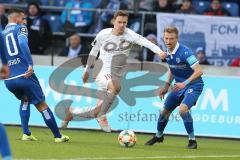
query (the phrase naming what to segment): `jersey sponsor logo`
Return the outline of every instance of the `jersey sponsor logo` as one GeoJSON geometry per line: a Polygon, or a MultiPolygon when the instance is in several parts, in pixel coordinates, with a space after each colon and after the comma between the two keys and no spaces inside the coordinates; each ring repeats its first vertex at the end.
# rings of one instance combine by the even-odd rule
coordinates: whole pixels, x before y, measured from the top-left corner
{"type": "Polygon", "coordinates": [[[16,58],[16,59],[9,60],[8,62],[8,66],[11,66],[16,65],[20,63],[21,63],[21,62],[20,58],[16,58]]]}
{"type": "Polygon", "coordinates": [[[103,47],[105,51],[109,52],[118,51],[122,51],[130,49],[132,47],[132,43],[129,42],[123,39],[120,39],[121,42],[118,44],[114,42],[107,42],[106,45],[105,43],[103,47]]]}
{"type": "Polygon", "coordinates": [[[170,68],[180,69],[184,69],[188,67],[187,66],[186,64],[179,64],[181,65],[177,64],[179,65],[169,65],[170,68]]]}

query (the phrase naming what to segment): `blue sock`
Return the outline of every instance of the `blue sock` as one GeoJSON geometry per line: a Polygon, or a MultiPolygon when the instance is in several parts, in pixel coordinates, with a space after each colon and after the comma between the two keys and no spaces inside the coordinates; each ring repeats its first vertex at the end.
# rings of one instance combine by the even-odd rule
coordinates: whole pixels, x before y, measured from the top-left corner
{"type": "Polygon", "coordinates": [[[159,117],[157,125],[157,131],[158,131],[156,135],[157,137],[161,137],[163,134],[163,132],[168,122],[169,118],[169,116],[167,116],[160,114],[159,117]]]}
{"type": "Polygon", "coordinates": [[[29,135],[31,135],[31,131],[30,131],[28,126],[30,114],[30,104],[27,102],[21,102],[20,108],[19,111],[20,116],[21,120],[21,126],[24,134],[29,135]]]}
{"type": "Polygon", "coordinates": [[[11,157],[10,145],[9,147],[8,139],[6,133],[6,132],[3,125],[0,123],[0,152],[2,156],[3,159],[7,159],[8,158],[9,160],[13,159],[11,157]]]}
{"type": "Polygon", "coordinates": [[[47,108],[47,109],[41,112],[43,117],[46,124],[51,130],[55,138],[61,138],[61,135],[58,128],[56,121],[52,112],[50,109],[51,108],[47,108]]]}
{"type": "Polygon", "coordinates": [[[181,114],[181,116],[183,120],[185,128],[189,136],[189,139],[194,140],[195,140],[194,131],[193,124],[193,120],[191,115],[188,111],[187,113],[181,114]]]}

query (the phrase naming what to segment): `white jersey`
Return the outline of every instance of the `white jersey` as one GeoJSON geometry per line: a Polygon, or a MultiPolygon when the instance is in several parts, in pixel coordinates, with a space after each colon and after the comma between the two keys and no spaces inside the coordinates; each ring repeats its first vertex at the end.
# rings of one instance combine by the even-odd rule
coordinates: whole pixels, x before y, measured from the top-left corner
{"type": "MultiPolygon", "coordinates": [[[[134,43],[144,47],[148,48],[155,53],[159,53],[163,51],[156,45],[151,42],[142,36],[127,28],[125,30],[123,34],[118,36],[112,34],[112,32],[113,28],[106,28],[108,29],[104,29],[98,33],[95,39],[92,44],[93,46],[92,51],[91,49],[90,55],[97,56],[98,52],[100,51],[99,59],[103,62],[103,65],[101,69],[101,72],[112,74],[114,73],[116,75],[121,76],[125,67],[126,67],[126,61],[131,49],[134,43]]],[[[87,64],[88,68],[90,64],[87,64]]]]}

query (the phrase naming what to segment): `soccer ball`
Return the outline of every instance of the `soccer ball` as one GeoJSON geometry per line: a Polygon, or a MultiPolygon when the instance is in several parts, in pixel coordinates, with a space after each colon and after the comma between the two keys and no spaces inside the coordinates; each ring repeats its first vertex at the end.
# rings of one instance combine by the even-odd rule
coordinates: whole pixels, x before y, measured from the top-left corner
{"type": "Polygon", "coordinates": [[[118,139],[118,140],[121,146],[126,147],[132,147],[136,144],[137,138],[134,132],[130,130],[124,130],[119,134],[118,139]]]}

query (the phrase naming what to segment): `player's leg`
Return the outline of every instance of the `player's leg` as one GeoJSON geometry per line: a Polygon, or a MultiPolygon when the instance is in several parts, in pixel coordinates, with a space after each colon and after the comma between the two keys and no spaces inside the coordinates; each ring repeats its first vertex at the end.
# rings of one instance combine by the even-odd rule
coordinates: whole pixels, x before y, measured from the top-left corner
{"type": "Polygon", "coordinates": [[[69,137],[65,136],[60,134],[55,118],[52,112],[48,106],[45,101],[45,97],[41,87],[37,78],[34,74],[32,76],[27,79],[24,78],[22,83],[26,85],[23,86],[25,95],[27,97],[28,101],[30,104],[34,104],[38,111],[41,113],[46,124],[50,129],[52,132],[55,138],[55,142],[64,142],[69,140],[69,137]]]}
{"type": "Polygon", "coordinates": [[[121,84],[120,80],[116,79],[117,80],[113,80],[109,81],[108,85],[107,86],[107,90],[103,92],[102,98],[103,102],[102,100],[102,105],[97,105],[99,106],[98,111],[99,112],[94,112],[99,114],[96,116],[101,117],[103,115],[105,115],[107,113],[115,99],[118,93],[120,92],[121,88],[121,84]]]}
{"type": "Polygon", "coordinates": [[[30,105],[27,99],[28,98],[24,98],[24,100],[22,100],[20,105],[19,112],[21,120],[21,125],[23,133],[21,140],[28,141],[33,141],[31,140],[35,141],[38,139],[34,137],[31,132],[28,125],[30,116],[30,105]]]}
{"type": "Polygon", "coordinates": [[[193,124],[193,120],[191,115],[189,111],[189,107],[186,104],[182,103],[179,107],[179,113],[183,120],[184,125],[189,137],[189,143],[187,147],[190,149],[196,149],[197,147],[197,143],[195,138],[193,124]]]}
{"type": "Polygon", "coordinates": [[[25,140],[37,140],[31,133],[29,129],[28,125],[30,114],[30,107],[28,102],[27,104],[27,98],[26,98],[24,89],[21,88],[25,85],[25,78],[19,78],[17,79],[9,80],[5,81],[5,84],[8,90],[14,94],[16,98],[17,98],[22,101],[21,102],[19,110],[19,112],[21,120],[21,124],[23,132],[22,138],[20,139],[25,140]],[[21,86],[18,85],[21,84],[21,86]]]}
{"type": "Polygon", "coordinates": [[[102,100],[95,109],[96,109],[95,112],[94,112],[97,117],[97,120],[102,130],[106,132],[111,132],[111,129],[107,119],[106,114],[109,110],[117,95],[120,91],[121,87],[120,79],[110,80],[107,86],[107,89],[104,93],[103,91],[102,100]]]}
{"type": "Polygon", "coordinates": [[[70,121],[79,118],[77,117],[84,118],[97,118],[97,120],[101,128],[106,132],[110,132],[111,130],[107,120],[106,114],[111,106],[120,90],[121,87],[120,82],[120,78],[113,78],[110,74],[103,72],[99,73],[96,79],[96,84],[97,82],[98,87],[101,91],[99,95],[98,94],[99,98],[96,105],[93,109],[90,107],[82,107],[74,108],[68,107],[65,112],[66,116],[62,122],[62,128],[66,128],[70,121]]]}
{"type": "Polygon", "coordinates": [[[164,104],[164,108],[162,112],[161,110],[157,124],[157,131],[156,135],[153,136],[153,138],[146,142],[145,145],[152,145],[158,142],[158,143],[163,142],[164,138],[164,135],[163,137],[165,127],[166,127],[169,120],[169,117],[171,113],[179,104],[179,96],[175,93],[177,92],[171,92],[167,97],[164,104]]]}
{"type": "Polygon", "coordinates": [[[182,101],[179,107],[179,113],[183,120],[185,128],[188,134],[189,138],[189,142],[187,148],[191,149],[195,149],[197,148],[197,144],[194,133],[193,120],[192,115],[191,117],[190,111],[191,107],[195,105],[197,100],[201,93],[203,88],[203,85],[201,84],[199,85],[198,85],[190,87],[185,91],[183,100],[182,101]]]}
{"type": "Polygon", "coordinates": [[[21,101],[20,107],[19,109],[19,113],[21,120],[21,125],[23,132],[23,134],[30,135],[31,135],[31,131],[30,131],[28,126],[30,115],[30,106],[27,100],[23,100],[25,101],[21,101]]]}
{"type": "Polygon", "coordinates": [[[61,124],[61,128],[66,129],[70,121],[74,120],[85,119],[89,119],[96,118],[98,113],[99,113],[101,106],[103,101],[101,99],[97,99],[96,107],[93,108],[89,106],[81,107],[67,107],[60,110],[62,110],[61,114],[65,116],[61,124]]]}
{"type": "Polygon", "coordinates": [[[2,159],[5,160],[12,160],[12,158],[9,144],[5,129],[4,130],[4,126],[0,123],[0,152],[2,156],[2,159]]]}
{"type": "Polygon", "coordinates": [[[69,140],[69,137],[67,136],[61,135],[59,130],[54,116],[51,110],[48,106],[45,101],[43,101],[35,105],[38,110],[42,115],[45,122],[48,127],[49,127],[53,134],[55,139],[55,142],[64,142],[69,140]]]}

